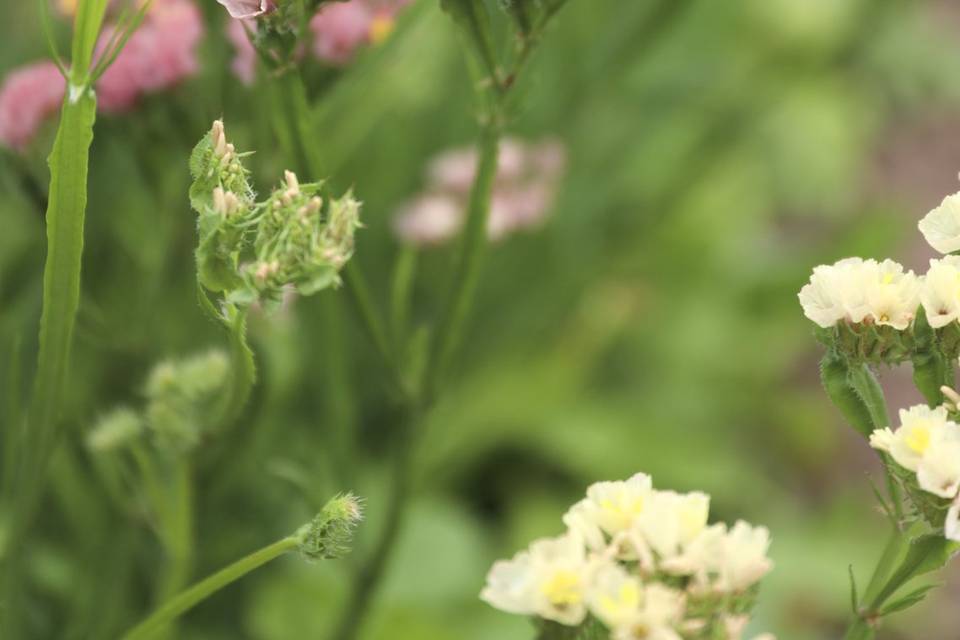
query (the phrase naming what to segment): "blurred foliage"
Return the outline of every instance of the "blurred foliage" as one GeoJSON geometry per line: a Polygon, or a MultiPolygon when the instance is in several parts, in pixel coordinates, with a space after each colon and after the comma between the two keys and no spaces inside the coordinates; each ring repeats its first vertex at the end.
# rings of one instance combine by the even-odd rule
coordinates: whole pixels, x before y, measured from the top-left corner
{"type": "MultiPolygon", "coordinates": [[[[433,413],[418,458],[418,497],[365,637],[398,639],[529,639],[531,625],[490,609],[476,598],[489,564],[535,537],[559,532],[559,516],[589,482],[647,471],[660,487],[711,492],[716,520],[747,519],[771,527],[776,570],[765,582],[756,626],[789,640],[833,637],[847,616],[847,565],[863,580],[881,545],[883,527],[863,472],[869,465],[866,447],[849,436],[817,387],[816,348],[794,297],[813,264],[855,253],[882,257],[914,224],[875,175],[876,151],[896,124],[960,106],[960,45],[930,4],[893,0],[642,0],[570,0],[534,63],[515,134],[534,138],[556,134],[569,146],[570,168],[551,221],[540,233],[513,238],[489,252],[478,303],[445,398],[433,413]]],[[[162,558],[146,526],[112,506],[83,445],[86,433],[109,408],[136,400],[154,363],[221,345],[223,336],[196,304],[193,256],[195,221],[187,200],[189,148],[222,114],[240,148],[258,149],[256,180],[262,191],[289,160],[277,154],[263,92],[246,89],[230,76],[222,11],[213,1],[201,3],[209,21],[202,74],[172,94],[152,98],[131,115],[99,119],[93,148],[83,290],[69,395],[68,430],[29,552],[31,587],[40,597],[28,615],[39,637],[110,638],[145,611],[162,558]]],[[[393,428],[372,349],[341,295],[323,295],[251,326],[261,377],[245,419],[227,438],[208,447],[198,474],[198,576],[301,524],[334,491],[350,489],[369,498],[360,544],[374,536],[384,510],[385,458],[393,428]],[[337,456],[345,437],[360,447],[356,461],[337,456]]],[[[337,190],[351,188],[365,204],[356,255],[384,307],[398,250],[388,222],[395,207],[421,187],[424,164],[438,150],[472,141],[471,86],[446,16],[427,1],[411,11],[388,43],[366,53],[340,76],[315,73],[314,85],[335,83],[316,108],[317,140],[337,190]]],[[[228,589],[185,618],[181,638],[321,638],[338,611],[346,568],[288,560],[228,589]]],[[[5,378],[18,362],[30,380],[40,303],[44,233],[39,194],[46,192],[45,138],[24,159],[3,156],[0,207],[0,336],[5,378]]],[[[31,3],[13,3],[1,31],[0,66],[3,70],[44,55],[31,3]]],[[[439,248],[420,257],[413,321],[431,317],[447,282],[452,251],[439,248]]],[[[957,616],[941,595],[904,621],[905,637],[942,637],[957,616]]]]}

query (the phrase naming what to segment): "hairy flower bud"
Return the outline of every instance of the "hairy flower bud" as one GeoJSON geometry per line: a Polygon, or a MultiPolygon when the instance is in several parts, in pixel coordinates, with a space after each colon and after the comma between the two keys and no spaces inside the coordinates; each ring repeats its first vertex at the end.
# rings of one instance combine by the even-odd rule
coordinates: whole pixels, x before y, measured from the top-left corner
{"type": "Polygon", "coordinates": [[[300,539],[299,550],[304,558],[311,561],[340,558],[349,552],[353,537],[353,531],[363,517],[361,500],[349,493],[332,498],[311,521],[299,529],[296,536],[300,539]]]}
{"type": "Polygon", "coordinates": [[[120,407],[101,417],[88,435],[86,442],[89,449],[95,452],[107,452],[119,449],[139,438],[145,429],[142,417],[137,412],[125,407],[120,407]]]}

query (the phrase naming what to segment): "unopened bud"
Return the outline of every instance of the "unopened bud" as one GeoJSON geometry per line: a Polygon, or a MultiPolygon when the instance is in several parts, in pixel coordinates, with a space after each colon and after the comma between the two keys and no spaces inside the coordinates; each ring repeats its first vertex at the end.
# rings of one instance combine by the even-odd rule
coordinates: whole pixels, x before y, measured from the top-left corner
{"type": "Polygon", "coordinates": [[[330,500],[311,522],[300,528],[297,533],[300,542],[299,551],[306,560],[337,559],[349,552],[355,527],[362,519],[362,502],[356,497],[349,493],[330,500]]]}
{"type": "Polygon", "coordinates": [[[215,120],[212,126],[211,133],[211,144],[216,156],[222,158],[228,153],[228,145],[225,134],[224,125],[222,120],[215,120]]]}
{"type": "Polygon", "coordinates": [[[128,408],[117,408],[101,418],[87,437],[87,445],[93,452],[104,452],[116,450],[137,439],[143,431],[144,427],[143,420],[139,414],[128,408]]]}

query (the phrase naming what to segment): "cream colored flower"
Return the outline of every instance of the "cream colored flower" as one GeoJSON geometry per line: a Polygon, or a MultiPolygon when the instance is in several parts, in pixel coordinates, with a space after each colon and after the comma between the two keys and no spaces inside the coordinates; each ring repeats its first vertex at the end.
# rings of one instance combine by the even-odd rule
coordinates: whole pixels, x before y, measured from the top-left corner
{"type": "Polygon", "coordinates": [[[654,493],[650,476],[640,473],[625,481],[607,482],[598,482],[588,488],[586,501],[581,509],[585,518],[590,518],[602,531],[611,536],[629,530],[644,511],[654,493]]]}
{"type": "Polygon", "coordinates": [[[657,553],[661,559],[676,557],[706,528],[709,511],[710,497],[700,492],[681,494],[670,491],[657,491],[648,500],[648,506],[636,521],[636,527],[648,546],[657,553]]]}
{"type": "Polygon", "coordinates": [[[920,296],[921,282],[912,271],[905,271],[902,265],[891,260],[885,260],[874,267],[870,266],[864,270],[863,275],[865,279],[867,304],[870,316],[876,324],[890,326],[901,331],[907,329],[912,322],[920,305],[920,296]]]}
{"type": "Polygon", "coordinates": [[[533,543],[528,551],[518,553],[512,560],[496,562],[487,576],[487,583],[481,594],[481,598],[496,608],[515,614],[534,615],[566,625],[574,626],[581,623],[586,615],[585,594],[589,575],[583,540],[577,535],[569,534],[556,538],[539,540],[533,543]]]}
{"type": "Polygon", "coordinates": [[[719,571],[716,587],[724,591],[742,591],[760,580],[772,567],[772,563],[767,554],[770,542],[769,531],[764,527],[754,527],[743,521],[738,521],[723,539],[722,553],[717,562],[719,571]]]}
{"type": "Polygon", "coordinates": [[[929,408],[924,404],[899,411],[901,426],[894,432],[889,429],[878,430],[871,435],[871,447],[889,452],[896,462],[906,469],[917,471],[931,444],[938,441],[947,427],[947,410],[943,407],[929,408]]]}
{"type": "Polygon", "coordinates": [[[681,592],[656,583],[647,586],[644,590],[642,602],[640,606],[629,619],[614,627],[612,637],[616,640],[683,640],[676,628],[682,620],[685,610],[685,595],[681,592]]]}
{"type": "Polygon", "coordinates": [[[960,250],[960,192],[946,197],[939,206],[931,211],[919,222],[918,227],[926,240],[934,249],[943,254],[948,254],[960,250]]]}
{"type": "Polygon", "coordinates": [[[931,260],[929,269],[923,278],[920,297],[930,326],[934,328],[940,328],[960,319],[960,256],[945,256],[944,258],[931,260]]]}
{"type": "Polygon", "coordinates": [[[612,562],[599,568],[593,577],[588,594],[588,609],[610,629],[625,625],[636,617],[643,599],[643,586],[638,577],[631,575],[618,564],[612,562]]]}

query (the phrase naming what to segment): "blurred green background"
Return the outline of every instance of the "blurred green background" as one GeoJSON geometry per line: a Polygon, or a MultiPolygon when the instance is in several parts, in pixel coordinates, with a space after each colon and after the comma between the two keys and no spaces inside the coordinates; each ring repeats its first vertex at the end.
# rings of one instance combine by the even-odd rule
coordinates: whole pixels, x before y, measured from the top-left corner
{"type": "MultiPolygon", "coordinates": [[[[866,473],[875,471],[867,446],[846,428],[817,386],[817,347],[795,297],[813,265],[849,255],[896,258],[916,269],[930,256],[914,226],[921,215],[957,186],[960,118],[960,12],[950,0],[570,0],[535,58],[514,133],[521,137],[557,136],[568,146],[569,170],[547,226],[491,248],[463,349],[418,451],[417,498],[364,637],[398,640],[530,638],[528,622],[491,609],[477,599],[488,565],[538,537],[560,533],[560,516],[591,482],[649,471],[658,487],[710,492],[714,520],[744,519],[771,527],[776,569],[765,581],[754,627],[790,640],[838,638],[848,613],[847,565],[865,582],[885,535],[866,473]]],[[[230,74],[222,11],[212,0],[201,1],[208,24],[201,75],[171,93],[149,99],[130,115],[100,118],[93,150],[82,299],[74,355],[66,442],[80,464],[54,462],[51,488],[30,544],[31,622],[39,637],[110,638],[148,609],[152,581],[163,559],[149,528],[110,507],[82,441],[85,431],[108,407],[135,403],[153,363],[224,344],[223,334],[200,312],[194,290],[195,218],[186,199],[188,150],[220,114],[242,149],[256,149],[255,171],[261,187],[283,167],[259,91],[245,89],[230,74]]],[[[198,491],[198,577],[296,527],[332,492],[350,488],[367,498],[369,518],[360,530],[361,553],[383,515],[392,427],[376,358],[342,293],[327,293],[253,324],[261,380],[242,424],[202,455],[198,491]],[[334,453],[343,434],[355,439],[362,457],[345,465],[334,453]],[[345,363],[347,380],[330,377],[332,360],[345,363]],[[347,466],[348,488],[335,481],[337,465],[347,466]]],[[[339,76],[312,79],[333,86],[316,108],[317,140],[336,186],[353,188],[366,207],[356,255],[384,307],[398,246],[389,229],[393,210],[422,187],[424,166],[437,151],[472,142],[472,91],[447,17],[427,1],[411,10],[389,43],[366,52],[339,76]]],[[[185,619],[180,638],[322,638],[340,608],[349,563],[310,566],[289,558],[220,593],[185,619]]],[[[45,187],[49,133],[23,159],[5,153],[0,175],[0,337],[5,363],[17,354],[29,369],[35,351],[45,239],[35,186],[45,187]]],[[[956,637],[958,576],[944,576],[947,587],[884,629],[881,639],[956,637]]],[[[0,73],[45,55],[32,3],[11,3],[0,31],[0,73]]],[[[446,287],[453,250],[436,248],[421,255],[413,320],[431,319],[446,287]]],[[[886,375],[894,407],[911,401],[899,372],[886,375]]]]}

